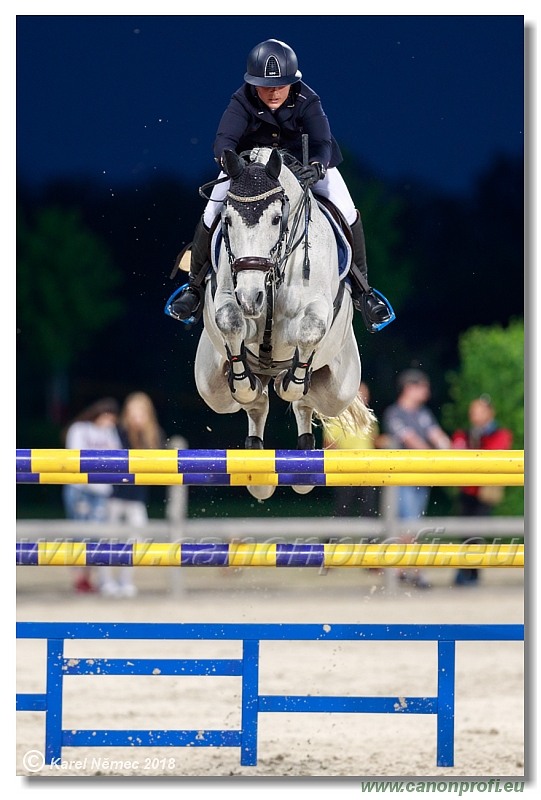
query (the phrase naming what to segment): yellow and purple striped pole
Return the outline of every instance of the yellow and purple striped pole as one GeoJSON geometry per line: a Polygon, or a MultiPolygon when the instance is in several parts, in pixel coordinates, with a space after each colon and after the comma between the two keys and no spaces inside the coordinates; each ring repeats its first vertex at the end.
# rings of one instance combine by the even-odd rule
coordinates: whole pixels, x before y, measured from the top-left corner
{"type": "Polygon", "coordinates": [[[520,486],[524,484],[524,452],[504,450],[311,450],[105,450],[19,449],[17,453],[17,482],[45,484],[106,483],[114,484],[247,486],[252,485],[378,486],[395,485],[460,486],[475,485],[520,486]]]}
{"type": "Polygon", "coordinates": [[[397,543],[357,544],[223,543],[166,543],[54,542],[37,542],[16,543],[17,566],[102,566],[155,567],[236,567],[407,568],[412,567],[481,568],[519,568],[524,566],[524,544],[464,544],[403,544],[397,543]]]}

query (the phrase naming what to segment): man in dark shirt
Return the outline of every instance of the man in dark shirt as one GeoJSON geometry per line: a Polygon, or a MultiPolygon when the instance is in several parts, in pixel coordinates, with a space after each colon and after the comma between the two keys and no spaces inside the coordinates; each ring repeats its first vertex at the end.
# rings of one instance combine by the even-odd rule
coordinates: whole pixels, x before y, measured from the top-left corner
{"type": "MultiPolygon", "coordinates": [[[[433,413],[426,405],[430,396],[430,381],[425,373],[417,369],[408,369],[398,375],[398,386],[399,394],[396,401],[383,412],[383,432],[389,437],[388,444],[389,448],[422,449],[443,449],[451,447],[450,439],[440,426],[433,413]]],[[[426,513],[430,494],[430,486],[399,486],[398,511],[400,519],[418,519],[426,513]]],[[[400,576],[405,580],[409,580],[420,588],[428,588],[428,583],[419,570],[407,570],[400,576]]],[[[415,537],[408,534],[403,537],[403,542],[412,542],[415,537]]]]}

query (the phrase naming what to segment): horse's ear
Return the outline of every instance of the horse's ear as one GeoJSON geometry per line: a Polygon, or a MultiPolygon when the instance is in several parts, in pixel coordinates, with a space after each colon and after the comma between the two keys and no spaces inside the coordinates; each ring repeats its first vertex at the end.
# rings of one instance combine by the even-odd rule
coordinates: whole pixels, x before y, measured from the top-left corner
{"type": "Polygon", "coordinates": [[[269,176],[275,180],[279,177],[283,162],[280,152],[276,149],[273,149],[271,154],[266,165],[266,171],[269,176]]]}
{"type": "Polygon", "coordinates": [[[242,173],[245,167],[245,163],[243,159],[240,158],[236,152],[226,149],[223,154],[222,163],[228,176],[232,179],[237,179],[242,173]]]}

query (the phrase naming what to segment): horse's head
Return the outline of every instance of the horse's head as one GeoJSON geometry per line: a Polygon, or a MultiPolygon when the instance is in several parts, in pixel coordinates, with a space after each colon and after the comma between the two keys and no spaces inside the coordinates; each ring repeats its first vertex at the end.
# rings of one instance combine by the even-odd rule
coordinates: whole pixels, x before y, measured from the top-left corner
{"type": "Polygon", "coordinates": [[[265,307],[268,282],[272,277],[280,257],[287,229],[288,201],[279,179],[283,160],[278,150],[273,150],[266,164],[255,162],[247,163],[234,152],[227,150],[224,155],[224,168],[231,181],[222,213],[222,232],[235,284],[236,298],[245,316],[251,318],[259,317],[265,307]]]}

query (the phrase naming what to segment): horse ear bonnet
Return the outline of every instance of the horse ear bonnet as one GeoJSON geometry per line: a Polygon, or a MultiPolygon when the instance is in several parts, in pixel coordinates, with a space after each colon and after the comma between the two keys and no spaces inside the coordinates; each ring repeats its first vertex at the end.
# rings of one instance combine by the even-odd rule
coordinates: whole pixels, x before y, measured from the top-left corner
{"type": "Polygon", "coordinates": [[[238,178],[243,171],[246,163],[241,159],[235,151],[226,149],[223,156],[225,170],[230,178],[234,179],[238,178]]]}
{"type": "Polygon", "coordinates": [[[268,194],[271,190],[275,190],[280,184],[277,178],[279,174],[282,162],[280,154],[274,150],[268,162],[274,162],[270,167],[259,163],[248,163],[238,177],[232,177],[230,190],[227,197],[228,204],[240,214],[244,222],[249,225],[257,224],[262,214],[269,205],[278,198],[276,193],[268,194]],[[244,202],[234,197],[245,198],[251,202],[244,202]],[[278,171],[276,174],[276,163],[275,152],[278,159],[278,171]]]}
{"type": "Polygon", "coordinates": [[[267,174],[273,179],[277,180],[280,174],[281,169],[282,165],[282,158],[278,150],[274,149],[271,154],[267,163],[266,168],[267,174]]]}

